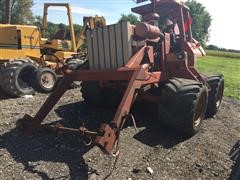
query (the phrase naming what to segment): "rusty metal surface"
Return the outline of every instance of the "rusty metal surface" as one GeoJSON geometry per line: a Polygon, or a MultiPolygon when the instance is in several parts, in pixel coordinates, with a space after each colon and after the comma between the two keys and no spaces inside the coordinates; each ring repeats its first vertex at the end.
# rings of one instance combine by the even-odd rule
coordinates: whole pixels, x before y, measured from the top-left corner
{"type": "Polygon", "coordinates": [[[144,56],[147,49],[147,46],[142,47],[138,52],[136,52],[125,66],[127,68],[138,68],[140,64],[140,63],[144,56]]]}
{"type": "Polygon", "coordinates": [[[108,125],[104,125],[101,129],[104,133],[104,135],[102,136],[97,137],[95,141],[98,146],[105,151],[110,154],[111,153],[113,148],[116,141],[119,136],[121,129],[125,121],[125,116],[128,115],[131,106],[134,100],[135,96],[135,90],[141,86],[141,84],[140,82],[135,80],[139,72],[140,71],[135,71],[130,81],[122,99],[117,111],[112,122],[111,122],[110,126],[108,125]]]}
{"type": "Polygon", "coordinates": [[[135,28],[135,33],[138,37],[146,39],[155,39],[160,37],[161,33],[160,29],[158,27],[151,25],[147,23],[145,23],[141,22],[143,23],[138,23],[135,28]]]}
{"type": "Polygon", "coordinates": [[[17,125],[18,129],[24,131],[25,135],[30,135],[35,131],[41,129],[50,130],[57,134],[67,134],[67,133],[79,135],[86,139],[90,140],[93,142],[98,135],[102,135],[98,132],[88,130],[85,126],[82,126],[77,129],[76,128],[72,128],[64,127],[63,125],[59,124],[54,125],[42,124],[37,123],[31,116],[27,115],[26,114],[23,118],[23,119],[18,120],[17,125]]]}
{"type": "Polygon", "coordinates": [[[152,0],[152,2],[148,4],[147,4],[137,7],[131,9],[132,11],[133,12],[142,15],[144,15],[152,13],[154,10],[155,8],[155,12],[159,13],[160,17],[164,12],[164,14],[168,11],[169,14],[171,10],[172,12],[174,8],[175,9],[179,7],[183,7],[184,9],[188,10],[188,7],[184,5],[185,4],[181,1],[175,0],[152,0]]]}
{"type": "Polygon", "coordinates": [[[160,17],[159,14],[155,13],[149,13],[151,14],[147,14],[142,17],[142,21],[146,22],[155,21],[159,20],[160,17]]]}
{"type": "Polygon", "coordinates": [[[111,70],[93,71],[95,70],[90,71],[86,70],[80,71],[76,71],[72,72],[69,74],[68,75],[72,80],[77,81],[114,81],[129,80],[134,70],[128,69],[117,69],[115,70],[111,70]]]}

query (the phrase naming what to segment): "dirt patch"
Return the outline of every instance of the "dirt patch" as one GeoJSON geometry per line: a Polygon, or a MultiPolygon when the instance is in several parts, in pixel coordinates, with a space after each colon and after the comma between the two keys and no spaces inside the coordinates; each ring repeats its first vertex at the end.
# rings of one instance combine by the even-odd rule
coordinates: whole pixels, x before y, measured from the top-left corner
{"type": "MultiPolygon", "coordinates": [[[[234,168],[239,163],[235,162],[237,158],[231,160],[230,151],[240,138],[240,102],[236,100],[228,98],[224,98],[220,111],[214,119],[208,119],[204,121],[201,132],[189,139],[185,139],[178,134],[157,126],[153,122],[155,117],[144,114],[136,113],[134,118],[138,121],[139,131],[137,133],[130,123],[124,129],[121,135],[120,142],[120,157],[116,165],[116,169],[109,175],[110,169],[114,162],[114,158],[109,157],[105,155],[96,147],[85,147],[80,138],[73,135],[64,135],[55,136],[54,134],[46,132],[39,132],[28,138],[25,137],[15,129],[15,122],[26,113],[34,115],[47,97],[47,95],[41,94],[36,94],[33,98],[1,99],[0,105],[0,179],[105,179],[182,179],[194,179],[199,178],[206,179],[220,179],[233,178],[234,168]],[[153,170],[152,174],[146,169],[149,167],[153,170]]],[[[46,123],[58,120],[70,127],[79,127],[83,121],[88,124],[97,125],[101,123],[99,120],[103,119],[109,121],[113,115],[113,111],[104,109],[100,110],[90,108],[82,102],[81,95],[78,88],[67,92],[54,109],[46,119],[46,123]]]]}

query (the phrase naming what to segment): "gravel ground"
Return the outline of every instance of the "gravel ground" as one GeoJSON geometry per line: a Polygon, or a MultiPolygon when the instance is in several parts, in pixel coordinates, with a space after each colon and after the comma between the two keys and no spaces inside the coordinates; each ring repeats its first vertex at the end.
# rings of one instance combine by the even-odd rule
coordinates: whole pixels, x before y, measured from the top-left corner
{"type": "MultiPolygon", "coordinates": [[[[204,121],[202,129],[199,133],[190,139],[186,139],[175,133],[160,127],[153,123],[154,117],[139,112],[135,115],[139,128],[138,132],[129,124],[122,132],[120,140],[120,156],[117,162],[116,167],[112,172],[111,169],[114,163],[114,158],[106,156],[96,147],[85,147],[80,138],[73,135],[55,135],[49,132],[39,132],[30,137],[25,137],[15,129],[15,122],[26,113],[34,115],[48,95],[37,94],[33,97],[28,98],[8,99],[1,97],[0,106],[0,179],[81,179],[171,179],[237,179],[236,175],[239,171],[240,161],[237,143],[240,139],[240,102],[236,100],[228,98],[224,98],[220,111],[214,119],[208,119],[204,121]],[[147,171],[148,166],[152,169],[152,173],[147,171]]],[[[100,109],[91,109],[86,105],[82,101],[79,89],[69,90],[46,119],[46,122],[52,122],[58,120],[62,123],[72,127],[79,127],[83,121],[89,125],[99,124],[99,120],[103,119],[110,120],[113,115],[112,110],[100,109]]]]}

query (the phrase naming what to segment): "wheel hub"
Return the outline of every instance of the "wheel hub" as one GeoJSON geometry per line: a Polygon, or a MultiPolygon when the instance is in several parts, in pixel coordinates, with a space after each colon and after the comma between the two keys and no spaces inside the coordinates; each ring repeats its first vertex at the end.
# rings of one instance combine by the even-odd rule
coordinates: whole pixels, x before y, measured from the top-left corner
{"type": "Polygon", "coordinates": [[[47,72],[44,72],[41,77],[41,83],[45,88],[50,89],[54,86],[55,82],[55,80],[52,74],[47,72]]]}
{"type": "Polygon", "coordinates": [[[198,125],[200,124],[203,117],[203,114],[206,107],[206,95],[204,92],[200,97],[197,104],[194,117],[193,119],[193,123],[194,127],[200,126],[198,125]]]}
{"type": "Polygon", "coordinates": [[[223,84],[221,84],[218,91],[217,95],[216,104],[217,109],[219,109],[220,106],[222,101],[223,93],[223,84]]]}

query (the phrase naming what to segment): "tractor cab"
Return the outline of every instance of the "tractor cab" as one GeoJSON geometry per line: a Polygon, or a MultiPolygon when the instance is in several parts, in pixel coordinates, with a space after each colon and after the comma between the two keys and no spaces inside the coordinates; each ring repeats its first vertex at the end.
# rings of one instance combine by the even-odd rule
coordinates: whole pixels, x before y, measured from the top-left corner
{"type": "MultiPolygon", "coordinates": [[[[187,53],[188,58],[193,60],[191,64],[193,64],[196,58],[196,57],[205,55],[204,51],[200,44],[192,37],[192,31],[191,27],[192,23],[192,19],[190,15],[189,9],[182,1],[176,0],[151,0],[152,2],[148,4],[133,8],[132,7],[132,12],[139,14],[143,17],[149,16],[149,14],[153,14],[153,12],[160,16],[158,23],[159,28],[161,29],[165,36],[165,42],[167,51],[166,53],[168,57],[172,60],[174,58],[178,58],[178,57],[173,57],[174,54],[179,54],[179,58],[182,58],[184,57],[185,52],[189,52],[187,53]]],[[[138,0],[135,2],[139,3],[144,2],[144,0],[138,0]]]]}

